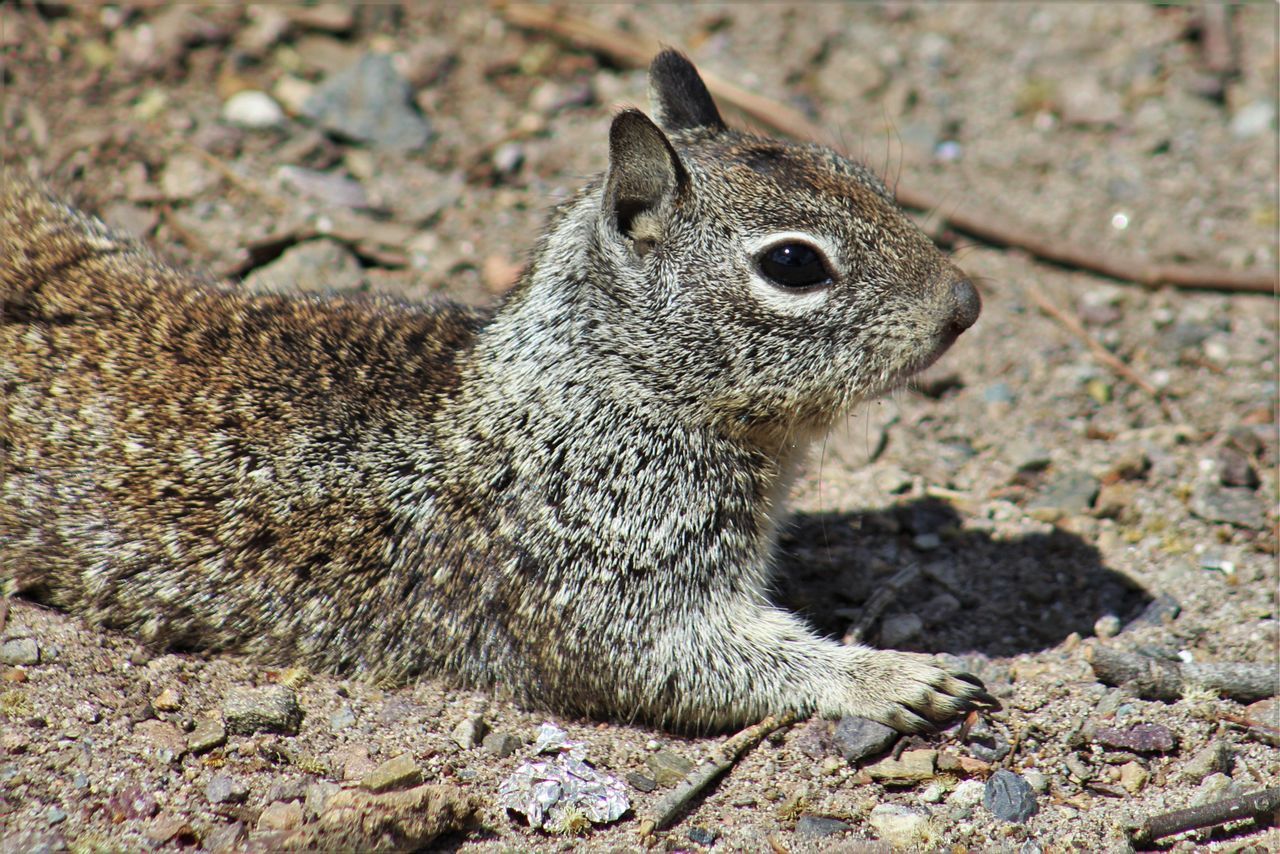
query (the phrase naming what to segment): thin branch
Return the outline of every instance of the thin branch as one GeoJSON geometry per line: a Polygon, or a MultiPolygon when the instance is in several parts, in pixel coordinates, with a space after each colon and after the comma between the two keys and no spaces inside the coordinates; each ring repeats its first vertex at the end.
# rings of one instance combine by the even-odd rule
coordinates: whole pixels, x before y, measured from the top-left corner
{"type": "Polygon", "coordinates": [[[1247,703],[1275,696],[1280,688],[1280,679],[1274,666],[1239,662],[1187,663],[1128,653],[1102,646],[1092,646],[1086,654],[1095,675],[1104,683],[1132,687],[1142,699],[1173,701],[1180,699],[1188,689],[1200,688],[1213,691],[1230,699],[1247,703]]]}
{"type": "MultiPolygon", "coordinates": [[[[1066,244],[1056,238],[1042,236],[1001,219],[990,212],[954,212],[942,215],[947,227],[996,246],[1022,249],[1038,259],[1153,288],[1165,285],[1186,288],[1275,294],[1278,280],[1275,271],[1238,271],[1208,266],[1184,264],[1161,264],[1139,259],[1114,256],[1089,248],[1066,244]]],[[[603,56],[616,64],[642,68],[664,45],[653,37],[603,28],[561,7],[495,2],[500,13],[514,26],[550,35],[603,56]]],[[[766,127],[793,138],[831,145],[833,141],[830,134],[796,109],[703,71],[702,76],[711,93],[766,127]]],[[[943,198],[927,192],[899,185],[895,193],[902,206],[940,212],[945,206],[943,198]]]]}
{"type": "Polygon", "coordinates": [[[1122,379],[1134,385],[1153,398],[1170,421],[1184,421],[1175,406],[1153,385],[1091,336],[1078,319],[1056,306],[1038,286],[1029,281],[1024,284],[1024,291],[1042,311],[1084,344],[1098,361],[1122,379]]]}
{"type": "Polygon", "coordinates": [[[1158,839],[1190,830],[1214,826],[1237,820],[1249,818],[1275,820],[1280,807],[1280,788],[1272,788],[1195,807],[1151,816],[1132,833],[1131,839],[1135,846],[1148,846],[1158,839]]]}
{"type": "Polygon", "coordinates": [[[679,785],[658,802],[650,816],[640,823],[639,832],[642,837],[650,836],[655,830],[661,830],[671,825],[692,800],[760,741],[773,732],[796,722],[795,713],[788,712],[783,714],[769,717],[729,738],[689,773],[679,785]]]}

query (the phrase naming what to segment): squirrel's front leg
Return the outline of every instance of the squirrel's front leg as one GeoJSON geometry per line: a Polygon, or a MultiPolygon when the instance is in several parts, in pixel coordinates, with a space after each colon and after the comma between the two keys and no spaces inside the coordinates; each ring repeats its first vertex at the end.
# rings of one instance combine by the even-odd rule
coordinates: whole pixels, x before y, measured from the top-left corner
{"type": "Polygon", "coordinates": [[[677,706],[684,723],[696,725],[738,725],[786,710],[832,717],[851,715],[869,718],[903,731],[921,731],[978,706],[999,705],[975,676],[940,666],[931,656],[843,645],[817,636],[794,615],[767,605],[747,601],[709,615],[705,613],[677,630],[685,634],[685,643],[676,645],[689,651],[673,675],[681,684],[677,706]]]}

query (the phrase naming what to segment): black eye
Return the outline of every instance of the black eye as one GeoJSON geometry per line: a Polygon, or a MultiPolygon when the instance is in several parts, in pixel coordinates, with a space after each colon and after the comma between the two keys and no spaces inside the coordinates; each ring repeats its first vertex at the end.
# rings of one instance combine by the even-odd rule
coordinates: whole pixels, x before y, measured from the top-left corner
{"type": "Polygon", "coordinates": [[[786,288],[805,288],[829,284],[832,278],[821,253],[807,243],[787,242],[768,248],[759,256],[758,263],[761,273],[772,282],[786,288]]]}

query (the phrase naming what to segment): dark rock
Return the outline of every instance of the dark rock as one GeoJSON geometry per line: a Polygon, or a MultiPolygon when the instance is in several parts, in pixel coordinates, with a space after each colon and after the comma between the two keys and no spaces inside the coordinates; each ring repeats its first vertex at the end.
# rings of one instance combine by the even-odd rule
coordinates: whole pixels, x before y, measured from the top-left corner
{"type": "Polygon", "coordinates": [[[984,788],[983,803],[986,808],[1000,819],[1008,822],[1023,823],[1038,811],[1038,805],[1036,795],[1030,784],[1019,775],[1004,769],[999,769],[989,778],[984,788]]]}
{"type": "Polygon", "coordinates": [[[1004,736],[993,728],[985,719],[981,718],[969,729],[966,742],[972,755],[976,758],[989,763],[996,763],[1003,759],[1011,750],[1010,744],[1004,736]]]}
{"type": "Polygon", "coordinates": [[[1260,480],[1248,457],[1241,451],[1229,446],[1220,447],[1217,454],[1217,461],[1220,483],[1227,487],[1241,487],[1253,490],[1259,486],[1260,480]]]}
{"type": "Polygon", "coordinates": [[[653,779],[637,772],[630,772],[625,775],[626,781],[634,788],[642,792],[651,792],[657,789],[657,782],[653,779]]]}
{"type": "Polygon", "coordinates": [[[408,151],[424,147],[431,134],[430,124],[412,107],[412,93],[408,84],[396,71],[389,56],[366,52],[353,66],[326,79],[305,103],[303,109],[305,115],[335,135],[376,145],[394,151],[408,151]]]}
{"type": "Polygon", "coordinates": [[[490,754],[499,758],[505,758],[515,753],[522,746],[523,742],[519,737],[509,733],[493,732],[485,736],[482,742],[483,749],[490,754]]]}
{"type": "Polygon", "coordinates": [[[813,837],[824,837],[849,831],[853,829],[849,823],[832,817],[813,815],[803,815],[797,820],[795,830],[798,835],[813,837]]]}
{"type": "Polygon", "coordinates": [[[1180,605],[1172,596],[1166,593],[1162,593],[1149,603],[1138,616],[1126,626],[1126,630],[1146,626],[1161,626],[1169,623],[1176,619],[1180,613],[1180,605]]]}
{"type": "Polygon", "coordinates": [[[888,750],[898,737],[897,731],[883,724],[861,717],[846,716],[839,721],[833,735],[833,740],[841,756],[851,763],[857,763],[888,750]]]}
{"type": "Polygon", "coordinates": [[[233,688],[224,702],[222,710],[227,731],[233,734],[248,735],[260,732],[269,732],[295,736],[299,730],[303,715],[297,701],[296,693],[286,685],[273,685],[260,688],[233,688]]]}
{"type": "Polygon", "coordinates": [[[687,837],[696,844],[703,846],[709,847],[713,845],[719,834],[716,830],[700,826],[693,826],[687,832],[687,837]]]}
{"type": "Polygon", "coordinates": [[[1094,732],[1094,740],[1105,747],[1142,753],[1167,753],[1176,749],[1177,744],[1175,735],[1165,726],[1152,723],[1140,723],[1126,728],[1100,727],[1094,732]]]}

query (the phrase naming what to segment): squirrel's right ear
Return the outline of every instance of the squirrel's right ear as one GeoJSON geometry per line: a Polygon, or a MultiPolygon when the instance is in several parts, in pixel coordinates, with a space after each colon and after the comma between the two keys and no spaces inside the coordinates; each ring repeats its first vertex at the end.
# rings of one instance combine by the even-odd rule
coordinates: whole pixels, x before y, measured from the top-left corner
{"type": "Polygon", "coordinates": [[[708,90],[695,67],[687,57],[675,50],[667,49],[655,56],[649,67],[649,93],[652,110],[659,126],[669,131],[702,128],[720,132],[726,127],[708,90]]]}
{"type": "Polygon", "coordinates": [[[650,246],[660,236],[653,232],[653,226],[672,206],[688,185],[688,175],[676,152],[662,131],[643,113],[633,108],[621,112],[614,118],[610,130],[610,154],[604,192],[604,211],[620,233],[650,246]]]}

